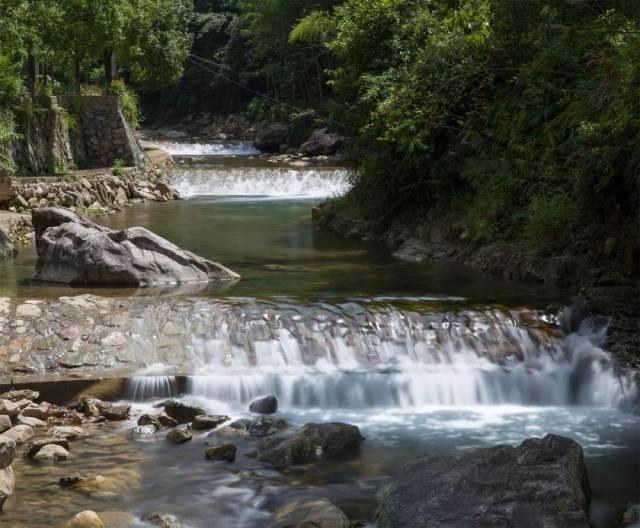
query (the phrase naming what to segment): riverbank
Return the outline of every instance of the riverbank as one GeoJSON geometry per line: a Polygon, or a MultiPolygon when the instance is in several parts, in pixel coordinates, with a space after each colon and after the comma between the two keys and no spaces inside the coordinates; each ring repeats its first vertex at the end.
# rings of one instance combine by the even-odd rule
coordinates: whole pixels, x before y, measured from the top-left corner
{"type": "Polygon", "coordinates": [[[542,256],[533,249],[517,243],[496,243],[478,246],[457,235],[449,222],[441,220],[434,220],[421,223],[411,222],[397,222],[384,232],[377,232],[372,225],[365,221],[350,204],[342,199],[332,199],[313,209],[314,224],[347,239],[372,240],[382,243],[395,258],[420,263],[437,261],[454,262],[493,275],[526,283],[541,283],[568,288],[574,292],[579,305],[577,323],[583,317],[589,315],[602,315],[611,319],[605,345],[620,361],[622,365],[640,369],[640,337],[636,329],[640,326],[640,289],[637,278],[628,276],[617,266],[605,259],[597,260],[592,257],[570,254],[551,256],[542,256]]]}
{"type": "Polygon", "coordinates": [[[165,183],[174,163],[173,158],[166,152],[154,145],[141,142],[141,150],[144,154],[144,164],[140,167],[115,167],[81,170],[70,170],[61,175],[27,176],[19,176],[12,178],[8,198],[0,212],[0,259],[15,256],[20,247],[33,241],[33,229],[29,211],[36,208],[57,206],[71,209],[83,215],[94,216],[112,215],[120,212],[126,207],[147,201],[163,202],[180,199],[180,194],[165,183]]]}

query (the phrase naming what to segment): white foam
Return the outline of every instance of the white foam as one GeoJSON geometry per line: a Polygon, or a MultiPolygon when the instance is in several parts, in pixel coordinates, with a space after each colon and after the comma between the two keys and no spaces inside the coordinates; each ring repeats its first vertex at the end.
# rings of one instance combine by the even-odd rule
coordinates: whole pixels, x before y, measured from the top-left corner
{"type": "Polygon", "coordinates": [[[161,148],[170,154],[176,156],[231,156],[235,155],[242,156],[259,154],[259,151],[254,148],[252,144],[247,142],[241,143],[225,143],[221,142],[209,143],[168,142],[167,142],[156,142],[161,148]]]}
{"type": "Polygon", "coordinates": [[[175,169],[171,177],[171,183],[184,197],[209,195],[220,196],[241,196],[291,198],[303,197],[308,198],[323,198],[344,194],[349,187],[346,169],[295,169],[274,166],[266,168],[237,168],[175,169]]]}

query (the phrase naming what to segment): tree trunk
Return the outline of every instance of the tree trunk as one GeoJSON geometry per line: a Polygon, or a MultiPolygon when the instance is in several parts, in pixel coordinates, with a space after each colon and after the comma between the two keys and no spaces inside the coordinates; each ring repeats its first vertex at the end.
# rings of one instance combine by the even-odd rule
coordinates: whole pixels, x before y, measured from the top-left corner
{"type": "Polygon", "coordinates": [[[33,54],[29,52],[28,59],[28,90],[34,98],[36,94],[37,63],[33,54]]]}
{"type": "Polygon", "coordinates": [[[76,95],[81,95],[81,81],[80,77],[81,73],[80,60],[76,56],[75,61],[74,69],[75,79],[75,89],[76,95]]]}
{"type": "Polygon", "coordinates": [[[116,54],[113,50],[109,50],[105,52],[104,58],[105,76],[106,87],[107,93],[110,91],[111,83],[117,79],[117,67],[116,54]]]}

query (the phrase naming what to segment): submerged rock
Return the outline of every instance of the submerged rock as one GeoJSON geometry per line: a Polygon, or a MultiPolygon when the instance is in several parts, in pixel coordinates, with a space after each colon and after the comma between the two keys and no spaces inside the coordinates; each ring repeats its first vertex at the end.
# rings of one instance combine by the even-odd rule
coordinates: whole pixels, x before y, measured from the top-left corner
{"type": "Polygon", "coordinates": [[[146,287],[155,285],[237,280],[239,275],[218,264],[181,249],[164,239],[141,227],[134,227],[122,231],[112,230],[92,222],[69,210],[46,207],[32,210],[33,223],[36,233],[36,241],[38,257],[34,279],[38,281],[76,285],[98,285],[146,287]]]}
{"type": "Polygon", "coordinates": [[[266,442],[259,446],[261,450],[258,457],[260,461],[268,462],[278,467],[315,461],[321,459],[334,459],[343,457],[357,452],[363,439],[357,426],[336,422],[323,424],[307,424],[300,429],[290,437],[266,442]]]}
{"type": "Polygon", "coordinates": [[[221,424],[231,419],[230,417],[225,415],[217,415],[213,416],[207,415],[199,415],[193,418],[192,427],[195,430],[203,430],[212,429],[217,427],[221,424]]]}
{"type": "Polygon", "coordinates": [[[255,400],[250,404],[249,408],[250,412],[261,414],[276,414],[278,407],[278,401],[276,396],[270,395],[255,400]]]}
{"type": "Polygon", "coordinates": [[[171,443],[178,444],[185,443],[191,440],[193,436],[192,433],[184,429],[180,429],[176,428],[168,432],[166,436],[166,440],[171,443]]]}
{"type": "Polygon", "coordinates": [[[378,525],[382,528],[472,526],[496,526],[529,528],[535,526],[550,528],[589,527],[587,512],[590,495],[587,474],[581,447],[574,440],[549,434],[543,439],[526,439],[519,447],[503,446],[479,450],[459,457],[425,455],[406,465],[385,496],[377,518],[378,525]]]}
{"type": "Polygon", "coordinates": [[[105,528],[104,524],[98,515],[93,511],[87,510],[77,514],[70,520],[60,525],[59,528],[105,528]]]}
{"type": "Polygon", "coordinates": [[[162,424],[160,422],[157,417],[149,414],[142,414],[137,421],[138,427],[152,426],[155,430],[159,430],[162,428],[162,424]]]}
{"type": "Polygon", "coordinates": [[[119,467],[104,471],[100,474],[92,474],[85,476],[74,475],[69,477],[64,477],[59,480],[60,486],[78,493],[94,497],[107,498],[114,498],[129,494],[140,485],[141,477],[138,471],[132,468],[126,467],[119,467]]]}
{"type": "Polygon", "coordinates": [[[24,456],[27,458],[31,458],[35,457],[42,448],[49,445],[56,445],[61,447],[68,451],[69,451],[70,447],[69,442],[65,439],[43,438],[38,438],[29,444],[26,448],[24,456]]]}
{"type": "Polygon", "coordinates": [[[235,460],[237,450],[236,446],[230,443],[209,447],[205,452],[205,458],[209,460],[216,460],[230,462],[234,462],[235,460]]]}
{"type": "Polygon", "coordinates": [[[65,448],[59,445],[53,444],[48,444],[39,449],[33,458],[34,460],[45,461],[57,461],[66,460],[69,458],[70,454],[65,448]]]}
{"type": "Polygon", "coordinates": [[[213,433],[218,436],[242,436],[263,437],[273,435],[285,429],[290,425],[284,420],[267,417],[261,417],[253,420],[248,418],[238,419],[227,426],[213,433]]]}
{"type": "Polygon", "coordinates": [[[143,516],[143,521],[155,526],[162,528],[184,528],[184,525],[179,522],[176,517],[167,514],[159,513],[151,513],[143,516]]]}
{"type": "Polygon", "coordinates": [[[189,406],[174,400],[169,400],[164,403],[165,413],[171,418],[175,420],[179,423],[183,423],[192,422],[196,416],[206,415],[206,412],[202,409],[197,407],[189,406]]]}
{"type": "Polygon", "coordinates": [[[178,425],[178,421],[175,419],[165,414],[160,414],[156,416],[156,417],[159,423],[164,427],[174,427],[178,425]]]}
{"type": "Polygon", "coordinates": [[[349,528],[351,525],[349,518],[337,507],[325,498],[309,498],[292,502],[276,510],[274,514],[274,520],[269,526],[269,528],[303,528],[307,527],[322,528],[349,528]]]}

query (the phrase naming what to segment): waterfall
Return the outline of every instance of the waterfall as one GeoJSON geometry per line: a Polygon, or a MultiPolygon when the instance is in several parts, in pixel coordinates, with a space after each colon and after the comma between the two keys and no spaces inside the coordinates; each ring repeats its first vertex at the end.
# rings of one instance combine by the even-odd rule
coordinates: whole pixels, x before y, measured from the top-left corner
{"type": "Polygon", "coordinates": [[[273,166],[262,168],[253,167],[187,168],[178,168],[173,171],[170,183],[184,196],[209,195],[232,196],[259,196],[321,198],[343,194],[348,188],[347,171],[343,169],[315,168],[298,168],[273,166]]]}
{"type": "Polygon", "coordinates": [[[232,156],[236,155],[243,156],[259,154],[259,151],[255,149],[251,143],[245,142],[223,143],[225,142],[205,143],[171,142],[164,141],[158,141],[157,144],[164,150],[174,156],[232,156]]]}
{"type": "Polygon", "coordinates": [[[542,315],[527,310],[511,311],[492,310],[455,313],[417,313],[386,306],[378,307],[349,303],[342,305],[292,305],[250,301],[225,302],[202,300],[193,309],[171,314],[171,325],[180,328],[183,345],[180,353],[164,358],[153,357],[153,361],[180,361],[180,367],[190,374],[186,381],[187,394],[244,405],[259,395],[276,394],[283,408],[345,408],[490,405],[503,404],[554,406],[572,405],[618,407],[634,397],[634,384],[629,376],[619,374],[610,355],[600,347],[606,330],[599,321],[595,328],[586,323],[575,333],[565,334],[556,322],[547,322],[542,315]]]}
{"type": "Polygon", "coordinates": [[[128,379],[125,388],[125,398],[131,401],[142,402],[150,400],[154,398],[168,398],[177,395],[177,385],[176,378],[170,375],[158,374],[164,370],[163,366],[156,365],[140,370],[137,375],[128,379]]]}

